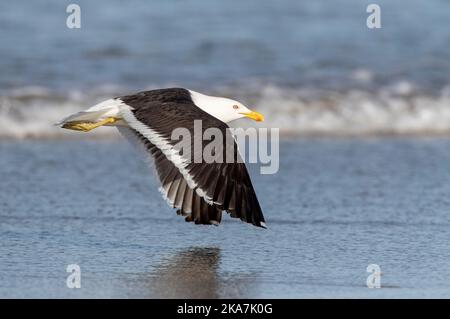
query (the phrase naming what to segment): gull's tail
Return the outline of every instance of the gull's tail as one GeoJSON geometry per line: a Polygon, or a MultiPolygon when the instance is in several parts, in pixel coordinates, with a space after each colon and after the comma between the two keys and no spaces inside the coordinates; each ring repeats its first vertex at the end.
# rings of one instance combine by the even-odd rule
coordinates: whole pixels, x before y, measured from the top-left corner
{"type": "Polygon", "coordinates": [[[91,107],[85,110],[71,115],[65,118],[59,122],[54,125],[56,125],[66,129],[69,129],[81,131],[89,131],[97,127],[105,125],[118,125],[121,119],[120,112],[121,101],[117,99],[109,99],[91,107]]]}

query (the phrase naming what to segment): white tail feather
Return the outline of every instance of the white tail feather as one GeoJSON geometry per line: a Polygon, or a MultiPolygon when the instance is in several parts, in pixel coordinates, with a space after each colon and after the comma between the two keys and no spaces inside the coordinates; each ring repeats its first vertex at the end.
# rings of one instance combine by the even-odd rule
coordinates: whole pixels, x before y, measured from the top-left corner
{"type": "Polygon", "coordinates": [[[108,117],[120,118],[119,111],[120,106],[124,103],[120,99],[109,99],[93,106],[85,110],[71,115],[65,118],[56,124],[54,125],[62,125],[69,122],[78,121],[97,122],[102,120],[108,117]]]}

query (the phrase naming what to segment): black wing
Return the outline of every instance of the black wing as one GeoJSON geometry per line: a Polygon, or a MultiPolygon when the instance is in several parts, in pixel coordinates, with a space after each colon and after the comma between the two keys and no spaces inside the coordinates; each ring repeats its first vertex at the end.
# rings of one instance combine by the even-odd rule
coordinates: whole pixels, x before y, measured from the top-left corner
{"type": "MultiPolygon", "coordinates": [[[[186,91],[187,95],[182,91],[177,93],[176,97],[161,98],[161,94],[156,94],[152,91],[143,92],[133,95],[118,98],[124,103],[131,108],[124,117],[135,135],[144,145],[147,151],[152,155],[161,185],[161,191],[171,206],[178,208],[178,214],[187,215],[187,220],[202,224],[220,223],[221,211],[226,210],[232,216],[260,227],[265,227],[263,214],[250,179],[249,173],[239,154],[237,145],[226,124],[205,112],[193,104],[187,90],[179,89],[186,91]],[[178,141],[171,141],[172,129],[179,127],[187,128],[193,137],[200,132],[194,132],[194,121],[202,119],[202,137],[205,130],[209,128],[219,128],[223,134],[223,142],[216,145],[214,152],[222,154],[223,162],[207,163],[201,160],[203,155],[191,152],[188,165],[182,168],[164,153],[155,138],[154,132],[159,139],[163,139],[169,146],[174,148],[178,141]],[[233,162],[224,162],[231,152],[233,158],[233,162]],[[187,175],[194,183],[189,183],[186,179],[187,175]]],[[[210,142],[201,140],[204,147],[210,142]]]]}

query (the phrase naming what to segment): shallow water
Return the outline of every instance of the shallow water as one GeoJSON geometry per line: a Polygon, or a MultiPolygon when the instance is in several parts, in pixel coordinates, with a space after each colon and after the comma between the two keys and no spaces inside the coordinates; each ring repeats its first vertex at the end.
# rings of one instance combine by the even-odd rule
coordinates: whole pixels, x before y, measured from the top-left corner
{"type": "Polygon", "coordinates": [[[34,141],[0,142],[0,297],[247,297],[450,297],[450,217],[449,213],[450,199],[450,139],[300,139],[281,142],[280,171],[275,175],[259,175],[256,165],[251,167],[251,174],[269,226],[268,230],[260,229],[225,216],[220,227],[194,225],[177,216],[161,198],[149,169],[126,143],[117,141],[34,141]],[[367,289],[366,284],[366,267],[373,262],[382,268],[381,289],[367,289]],[[66,265],[75,263],[81,267],[81,289],[66,288],[66,265]]]}

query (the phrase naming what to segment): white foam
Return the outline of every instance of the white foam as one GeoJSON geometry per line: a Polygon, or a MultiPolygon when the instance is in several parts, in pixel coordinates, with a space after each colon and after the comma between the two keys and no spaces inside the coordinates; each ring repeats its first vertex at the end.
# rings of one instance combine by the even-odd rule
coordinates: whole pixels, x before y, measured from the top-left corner
{"type": "MultiPolygon", "coordinates": [[[[251,108],[265,115],[265,122],[257,123],[247,120],[240,120],[231,125],[237,126],[278,127],[281,134],[314,135],[338,136],[343,135],[412,134],[422,135],[427,134],[450,134],[450,88],[444,88],[441,94],[431,95],[419,93],[409,82],[401,82],[391,86],[372,91],[352,90],[345,92],[323,91],[308,89],[287,89],[269,85],[249,88],[228,88],[208,93],[230,97],[246,103],[251,108]]],[[[63,95],[43,88],[31,87],[12,91],[0,97],[0,138],[22,139],[27,138],[48,138],[85,137],[84,133],[65,130],[52,125],[66,116],[82,110],[89,106],[120,94],[119,90],[112,92],[103,89],[85,93],[74,90],[63,95]]],[[[88,133],[97,137],[117,136],[116,130],[109,128],[100,128],[88,133]]]]}
{"type": "MultiPolygon", "coordinates": [[[[62,129],[53,125],[69,115],[80,111],[84,109],[88,106],[105,99],[105,96],[87,95],[74,91],[70,92],[65,96],[53,93],[47,90],[35,88],[24,88],[21,95],[18,89],[0,97],[0,138],[24,139],[25,138],[61,138],[81,136],[82,132],[71,131],[62,129]]],[[[117,135],[116,130],[109,128],[101,128],[92,132],[94,136],[100,137],[113,136],[117,135]]]]}

